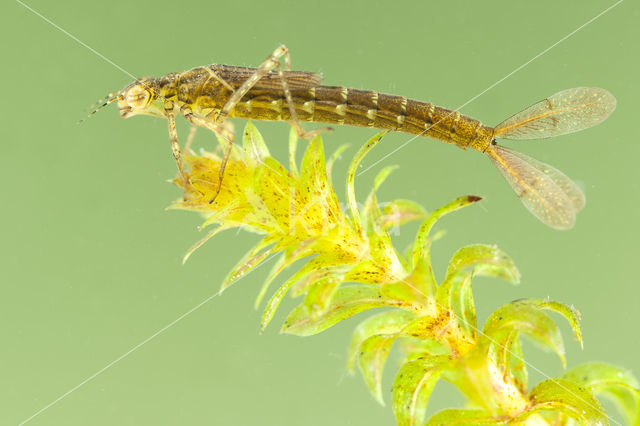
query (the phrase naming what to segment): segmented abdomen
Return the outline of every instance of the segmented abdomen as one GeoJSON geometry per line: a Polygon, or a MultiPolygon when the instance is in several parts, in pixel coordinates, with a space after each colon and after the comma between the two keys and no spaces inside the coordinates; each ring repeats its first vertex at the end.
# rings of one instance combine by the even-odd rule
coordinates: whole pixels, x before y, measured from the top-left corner
{"type": "MultiPolygon", "coordinates": [[[[417,101],[400,96],[384,94],[373,91],[354,89],[337,86],[318,86],[312,89],[291,91],[294,106],[299,120],[344,125],[348,125],[386,129],[424,136],[428,136],[464,147],[471,146],[480,133],[485,134],[487,128],[478,121],[454,111],[430,103],[417,101]]],[[[284,94],[265,90],[251,90],[233,110],[232,116],[262,120],[290,120],[291,118],[284,94]]]]}

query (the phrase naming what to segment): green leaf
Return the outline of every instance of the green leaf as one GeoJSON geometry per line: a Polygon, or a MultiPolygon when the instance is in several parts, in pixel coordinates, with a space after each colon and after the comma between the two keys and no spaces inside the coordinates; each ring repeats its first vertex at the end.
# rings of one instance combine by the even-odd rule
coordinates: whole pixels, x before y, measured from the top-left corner
{"type": "Polygon", "coordinates": [[[499,277],[514,283],[519,283],[519,273],[513,262],[504,252],[493,246],[477,244],[461,248],[453,255],[449,263],[447,275],[437,291],[437,301],[441,308],[454,313],[460,325],[471,338],[477,337],[476,325],[476,316],[471,283],[472,277],[476,275],[481,275],[499,277]],[[468,269],[472,269],[473,273],[468,269]]]}
{"type": "Polygon", "coordinates": [[[310,254],[308,250],[316,240],[315,238],[311,238],[285,250],[285,253],[280,257],[278,261],[273,267],[269,275],[265,281],[254,303],[254,308],[257,309],[274,279],[285,269],[298,260],[310,254]]]}
{"type": "Polygon", "coordinates": [[[531,403],[530,408],[524,413],[517,418],[517,420],[523,420],[533,414],[543,411],[553,411],[561,413],[572,418],[581,424],[590,425],[600,424],[603,425],[608,425],[608,419],[602,406],[592,393],[586,386],[582,386],[572,381],[564,379],[550,379],[542,382],[533,388],[529,396],[531,403]]]}
{"type": "Polygon", "coordinates": [[[507,420],[493,418],[489,412],[477,409],[446,409],[437,413],[428,420],[427,426],[468,425],[482,426],[501,425],[508,424],[507,420]]]}
{"type": "Polygon", "coordinates": [[[304,304],[309,312],[310,316],[314,321],[324,314],[330,305],[333,296],[342,282],[343,276],[331,277],[319,280],[310,286],[306,296],[304,300],[304,304]]]}
{"type": "MultiPolygon", "coordinates": [[[[361,211],[362,226],[366,234],[379,240],[388,240],[387,246],[391,244],[390,238],[386,232],[382,231],[380,226],[382,213],[381,213],[375,192],[372,189],[364,205],[362,212],[361,211]]],[[[376,247],[376,242],[370,242],[370,246],[376,247]]]]}
{"type": "Polygon", "coordinates": [[[519,336],[515,336],[512,341],[511,347],[508,353],[508,361],[503,361],[501,364],[507,363],[508,369],[513,380],[519,391],[523,394],[527,394],[528,390],[528,372],[522,349],[521,340],[519,336]]]}
{"type": "MultiPolygon", "coordinates": [[[[272,296],[266,306],[261,319],[261,330],[264,330],[271,320],[284,296],[292,287],[302,281],[311,285],[318,280],[327,277],[331,275],[331,271],[324,267],[324,262],[318,256],[310,261],[283,284],[279,288],[272,296]]],[[[255,304],[259,304],[261,300],[257,299],[255,304]]],[[[264,286],[268,285],[268,280],[264,286]]]]}
{"type": "Polygon", "coordinates": [[[248,120],[243,133],[243,147],[246,154],[246,159],[250,167],[255,168],[258,164],[262,163],[264,159],[270,156],[270,154],[266,144],[262,136],[255,126],[248,120]]]}
{"type": "Polygon", "coordinates": [[[419,259],[423,259],[425,254],[425,246],[428,240],[429,234],[435,223],[444,215],[481,200],[481,197],[469,195],[457,198],[452,202],[436,210],[427,217],[418,231],[414,245],[412,257],[413,261],[412,264],[416,265],[419,259]]]}
{"type": "Polygon", "coordinates": [[[380,404],[384,406],[384,400],[382,394],[381,385],[384,366],[393,343],[396,339],[398,335],[374,335],[366,339],[360,346],[358,361],[359,368],[367,386],[373,396],[380,404]]]}
{"type": "Polygon", "coordinates": [[[565,366],[564,346],[561,334],[555,322],[535,304],[539,301],[523,300],[518,300],[505,305],[492,313],[484,326],[483,333],[480,338],[482,343],[487,345],[489,356],[501,367],[502,371],[507,371],[508,354],[511,349],[515,337],[519,333],[524,333],[543,346],[553,349],[561,359],[565,366]]]}
{"type": "Polygon", "coordinates": [[[561,378],[572,381],[580,385],[589,387],[595,394],[612,400],[619,410],[626,417],[628,424],[640,424],[640,387],[638,381],[631,372],[609,364],[598,362],[590,362],[576,367],[566,372],[561,378]]]}
{"type": "Polygon", "coordinates": [[[512,259],[501,250],[494,246],[479,244],[464,247],[458,250],[452,257],[449,263],[447,271],[447,278],[455,275],[468,268],[473,267],[475,275],[489,276],[502,278],[514,284],[518,284],[520,279],[520,274],[512,259]]]}
{"type": "Polygon", "coordinates": [[[257,267],[271,254],[276,250],[273,247],[269,249],[266,248],[274,243],[274,239],[270,235],[264,238],[243,257],[229,273],[221,285],[220,292],[221,293],[234,282],[250,272],[257,267]]]}
{"type": "Polygon", "coordinates": [[[349,147],[349,144],[344,144],[339,146],[327,160],[326,165],[326,170],[329,183],[333,186],[332,177],[332,171],[334,163],[340,158],[342,153],[349,147]]]}
{"type": "Polygon", "coordinates": [[[184,255],[182,263],[185,264],[192,254],[200,247],[210,239],[214,236],[223,231],[231,228],[238,227],[234,224],[222,224],[216,228],[211,231],[207,233],[207,235],[193,245],[184,255]]]}
{"type": "Polygon", "coordinates": [[[399,167],[398,165],[390,165],[392,166],[387,166],[382,169],[376,176],[374,180],[373,187],[372,191],[377,191],[377,190],[386,180],[391,173],[399,167]]]}
{"type": "Polygon", "coordinates": [[[311,206],[307,213],[312,215],[314,211],[314,205],[320,205],[321,209],[317,214],[328,215],[332,215],[334,220],[340,216],[342,211],[339,204],[339,201],[331,184],[328,178],[321,136],[315,136],[309,144],[302,160],[300,180],[301,186],[301,206],[311,206]]]}
{"type": "Polygon", "coordinates": [[[296,157],[298,142],[298,137],[297,130],[292,125],[289,134],[289,140],[288,144],[289,150],[289,168],[292,175],[297,177],[298,173],[296,157]]]}
{"type": "Polygon", "coordinates": [[[392,388],[392,392],[393,410],[395,414],[398,426],[412,426],[423,425],[425,421],[427,405],[432,391],[435,384],[439,378],[445,365],[449,361],[447,357],[425,357],[407,363],[402,366],[395,378],[392,388]]]}
{"type": "Polygon", "coordinates": [[[523,300],[541,309],[554,311],[562,315],[569,323],[573,331],[576,338],[582,347],[583,343],[581,330],[579,322],[580,320],[580,313],[574,308],[560,303],[546,300],[528,299],[523,300]]]}
{"type": "Polygon", "coordinates": [[[357,232],[361,232],[361,220],[359,215],[355,193],[355,178],[358,166],[364,157],[389,131],[384,131],[378,133],[368,140],[359,150],[352,160],[348,169],[347,180],[347,193],[348,203],[354,226],[357,232]]]}
{"type": "Polygon", "coordinates": [[[445,342],[440,342],[434,339],[423,339],[404,337],[404,336],[396,341],[400,349],[401,355],[398,364],[400,365],[413,360],[427,356],[440,355],[446,355],[450,354],[450,349],[445,342]]]}
{"type": "Polygon", "coordinates": [[[383,228],[387,228],[401,225],[413,220],[424,218],[426,215],[425,209],[419,204],[409,200],[398,199],[390,202],[385,205],[382,210],[382,218],[381,225],[383,228]]]}
{"type": "Polygon", "coordinates": [[[393,310],[374,315],[361,322],[355,329],[349,345],[347,357],[347,367],[350,372],[353,372],[354,367],[359,351],[360,346],[362,342],[371,336],[376,335],[392,335],[397,333],[413,319],[415,318],[415,314],[401,309],[395,309],[393,310]]]}
{"type": "Polygon", "coordinates": [[[305,336],[316,334],[328,328],[345,319],[365,310],[377,307],[386,306],[387,302],[382,297],[376,287],[368,285],[353,285],[340,288],[334,295],[328,308],[324,316],[315,321],[311,317],[307,307],[303,304],[297,307],[290,313],[282,327],[281,332],[294,335],[305,336]]]}
{"type": "Polygon", "coordinates": [[[456,320],[469,336],[475,339],[477,335],[476,326],[476,315],[471,286],[472,273],[467,271],[463,271],[447,277],[437,289],[437,303],[440,308],[447,311],[452,311],[456,320]]]}

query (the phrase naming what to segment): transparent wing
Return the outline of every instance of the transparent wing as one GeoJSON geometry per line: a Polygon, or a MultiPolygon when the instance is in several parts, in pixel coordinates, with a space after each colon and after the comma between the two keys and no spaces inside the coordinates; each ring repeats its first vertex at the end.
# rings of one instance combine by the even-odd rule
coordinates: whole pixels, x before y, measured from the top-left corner
{"type": "MultiPolygon", "coordinates": [[[[211,68],[218,76],[235,88],[239,87],[249,78],[255,74],[256,68],[241,67],[224,65],[212,65],[211,68]]],[[[283,73],[289,89],[294,90],[308,89],[320,85],[323,78],[321,75],[312,72],[290,71],[284,71],[283,73]]],[[[257,81],[253,89],[269,89],[282,90],[282,82],[280,77],[278,71],[272,71],[257,81]]]]}
{"type": "Polygon", "coordinates": [[[569,178],[556,169],[550,166],[524,155],[500,146],[494,146],[492,151],[488,151],[489,156],[500,172],[511,186],[526,207],[540,220],[547,225],[555,229],[566,230],[574,227],[576,212],[584,207],[585,201],[583,193],[569,178]]]}
{"type": "Polygon", "coordinates": [[[576,185],[574,181],[557,169],[549,165],[526,155],[497,145],[501,154],[508,153],[508,155],[517,157],[522,161],[533,167],[539,171],[545,174],[560,188],[571,201],[575,212],[579,212],[584,208],[586,201],[584,194],[580,188],[576,185]]]}
{"type": "Polygon", "coordinates": [[[610,92],[600,88],[579,87],[562,91],[534,104],[501,123],[495,129],[494,137],[510,139],[533,139],[546,138],[579,131],[596,125],[603,121],[615,110],[616,100],[610,92]]]}

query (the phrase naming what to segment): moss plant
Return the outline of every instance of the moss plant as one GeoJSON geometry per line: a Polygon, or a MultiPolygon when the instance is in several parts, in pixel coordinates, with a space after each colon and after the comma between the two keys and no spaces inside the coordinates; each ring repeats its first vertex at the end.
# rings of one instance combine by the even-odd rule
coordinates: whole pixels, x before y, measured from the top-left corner
{"type": "Polygon", "coordinates": [[[436,282],[429,259],[433,227],[442,216],[481,200],[476,196],[463,196],[430,213],[414,202],[399,199],[380,206],[375,192],[393,169],[385,167],[374,180],[374,187],[362,207],[356,203],[354,184],[355,170],[364,156],[385,135],[381,132],[365,143],[350,164],[347,180],[347,211],[343,211],[333,189],[330,173],[336,154],[326,161],[320,136],[310,141],[299,170],[295,160],[297,137],[291,131],[289,171],[270,156],[262,137],[250,122],[244,132],[242,149],[236,147],[228,164],[219,197],[208,203],[217,187],[220,158],[212,153],[185,156],[191,186],[186,187],[179,177],[173,181],[185,191],[184,199],[174,203],[171,208],[194,210],[207,217],[203,226],[218,225],[184,257],[221,230],[239,227],[265,236],[236,266],[222,284],[222,290],[272,256],[278,257],[255,302],[258,307],[268,295],[260,327],[267,327],[285,294],[301,298],[301,302],[286,318],[281,332],[303,336],[314,335],[362,311],[381,307],[357,326],[348,349],[347,368],[353,371],[357,365],[373,397],[383,404],[381,381],[385,361],[394,342],[402,349],[401,365],[395,377],[391,393],[392,406],[399,425],[500,424],[553,425],[578,424],[608,424],[608,418],[596,396],[610,397],[630,424],[640,424],[640,393],[636,379],[627,371],[602,363],[590,363],[567,371],[563,376],[530,385],[521,347],[522,334],[555,351],[565,364],[562,336],[548,312],[557,312],[569,322],[578,341],[582,343],[578,311],[560,303],[538,299],[522,299],[506,304],[492,313],[482,328],[477,325],[471,282],[476,275],[491,276],[516,284],[521,277],[512,260],[496,246],[477,244],[461,248],[451,258],[443,282],[436,282]],[[469,400],[465,409],[447,409],[427,417],[427,406],[432,389],[439,378],[453,384],[469,400]],[[403,256],[392,246],[389,229],[414,220],[422,220],[411,251],[403,256]],[[270,293],[270,288],[284,269],[304,257],[307,263],[270,293]]]}

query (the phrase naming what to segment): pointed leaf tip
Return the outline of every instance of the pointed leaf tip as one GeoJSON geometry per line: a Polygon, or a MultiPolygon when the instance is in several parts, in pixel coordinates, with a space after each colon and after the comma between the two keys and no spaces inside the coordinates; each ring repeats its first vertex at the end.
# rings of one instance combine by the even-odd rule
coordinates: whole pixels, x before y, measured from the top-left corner
{"type": "Polygon", "coordinates": [[[396,376],[392,388],[393,409],[399,426],[416,426],[424,424],[426,416],[426,411],[432,390],[436,383],[442,373],[443,368],[448,359],[447,357],[434,356],[416,359],[403,365],[396,376]]]}

